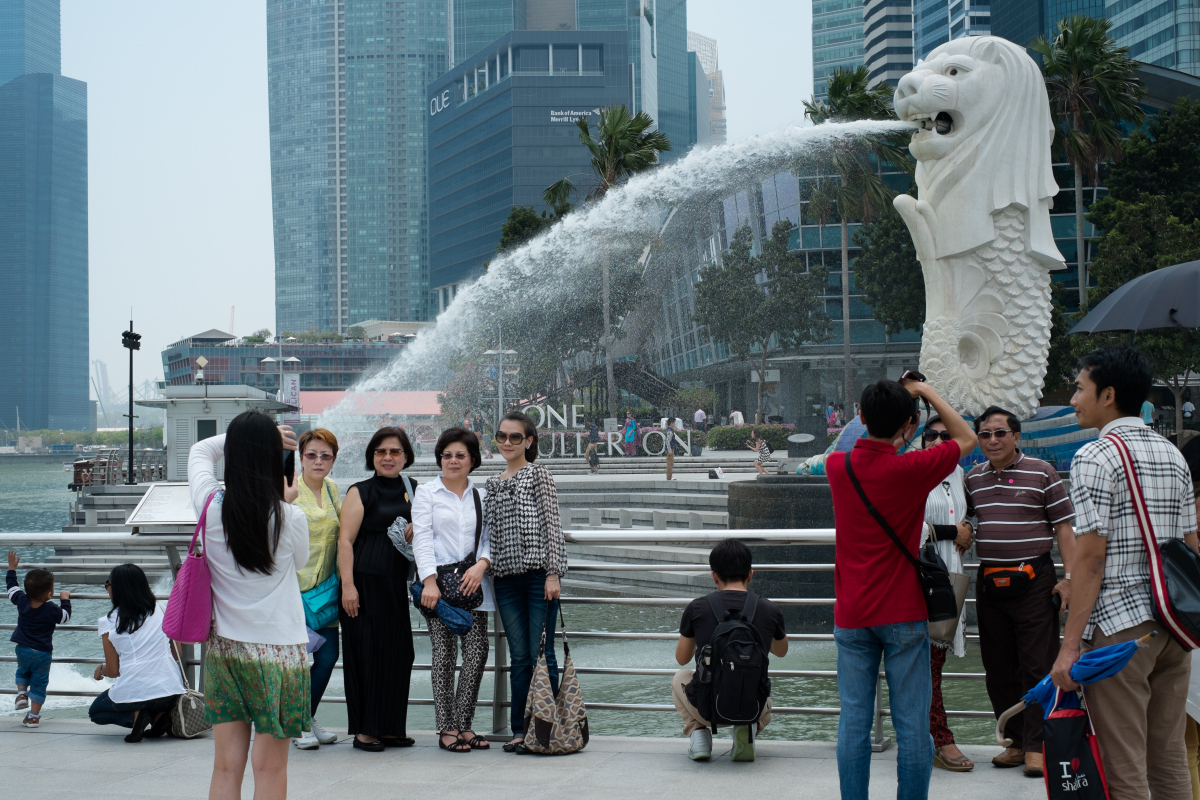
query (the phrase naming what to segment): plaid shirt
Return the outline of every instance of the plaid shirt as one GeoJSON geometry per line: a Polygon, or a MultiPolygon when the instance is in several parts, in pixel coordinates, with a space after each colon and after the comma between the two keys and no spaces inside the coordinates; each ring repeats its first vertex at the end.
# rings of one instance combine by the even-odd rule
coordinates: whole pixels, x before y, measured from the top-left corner
{"type": "Polygon", "coordinates": [[[1097,601],[1082,637],[1091,638],[1097,625],[1107,637],[1155,618],[1147,556],[1116,447],[1104,437],[1115,429],[1130,450],[1158,542],[1163,542],[1197,532],[1197,523],[1191,475],[1180,451],[1145,425],[1139,417],[1124,417],[1110,423],[1100,432],[1102,437],[1081,447],[1071,465],[1071,497],[1076,511],[1075,528],[1077,536],[1095,532],[1107,539],[1104,573],[1097,601]]]}

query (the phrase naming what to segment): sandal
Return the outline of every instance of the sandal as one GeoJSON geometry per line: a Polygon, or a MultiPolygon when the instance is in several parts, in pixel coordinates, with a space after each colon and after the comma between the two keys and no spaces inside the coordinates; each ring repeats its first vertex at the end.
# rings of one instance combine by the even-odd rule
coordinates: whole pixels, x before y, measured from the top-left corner
{"type": "Polygon", "coordinates": [[[974,766],[974,762],[965,755],[959,758],[952,758],[947,756],[942,753],[940,748],[935,750],[933,762],[933,766],[945,770],[955,772],[968,772],[972,770],[974,766]]]}
{"type": "Polygon", "coordinates": [[[471,745],[456,734],[440,734],[438,744],[440,749],[446,750],[452,752],[471,752],[471,745]],[[448,745],[445,741],[448,736],[455,740],[448,745]]]}
{"type": "MultiPolygon", "coordinates": [[[[473,734],[471,738],[465,739],[471,748],[471,749],[484,750],[490,749],[490,743],[482,736],[473,734]]],[[[460,738],[462,735],[460,731],[460,738]]]]}
{"type": "Polygon", "coordinates": [[[513,739],[502,746],[502,750],[507,753],[511,753],[515,752],[517,747],[523,745],[523,735],[522,737],[513,739]]]}

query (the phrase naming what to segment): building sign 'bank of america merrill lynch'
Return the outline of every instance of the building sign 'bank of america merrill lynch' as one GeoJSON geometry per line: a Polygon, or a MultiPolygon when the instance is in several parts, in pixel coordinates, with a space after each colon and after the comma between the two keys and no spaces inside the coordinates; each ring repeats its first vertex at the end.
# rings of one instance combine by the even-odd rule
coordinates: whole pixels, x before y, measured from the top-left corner
{"type": "Polygon", "coordinates": [[[598,117],[600,113],[600,109],[598,107],[591,110],[550,110],[550,123],[567,123],[574,124],[577,120],[594,116],[598,117]]]}

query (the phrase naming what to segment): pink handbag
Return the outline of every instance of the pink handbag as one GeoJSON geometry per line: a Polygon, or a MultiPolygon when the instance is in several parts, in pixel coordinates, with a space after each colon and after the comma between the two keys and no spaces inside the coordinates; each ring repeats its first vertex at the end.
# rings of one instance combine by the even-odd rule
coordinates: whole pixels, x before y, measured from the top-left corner
{"type": "Polygon", "coordinates": [[[184,643],[203,643],[209,639],[212,621],[212,599],[211,578],[206,559],[206,540],[202,537],[205,531],[207,511],[216,492],[212,492],[207,499],[200,515],[185,559],[179,570],[169,597],[163,620],[163,631],[170,639],[184,643]],[[202,550],[195,553],[196,538],[201,536],[202,550]]]}

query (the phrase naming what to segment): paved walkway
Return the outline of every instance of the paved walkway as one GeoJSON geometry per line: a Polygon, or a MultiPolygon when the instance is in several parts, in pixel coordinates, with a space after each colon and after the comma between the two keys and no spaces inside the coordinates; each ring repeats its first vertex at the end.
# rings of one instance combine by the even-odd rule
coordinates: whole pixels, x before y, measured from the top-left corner
{"type": "MultiPolygon", "coordinates": [[[[417,734],[417,747],[374,754],[353,750],[348,741],[312,752],[291,751],[289,763],[289,797],[350,798],[357,800],[421,798],[456,798],[463,800],[590,800],[736,798],[825,800],[839,796],[833,743],[758,742],[756,763],[732,763],[728,756],[730,740],[724,736],[713,743],[720,756],[707,764],[688,761],[684,739],[596,737],[582,753],[562,757],[512,756],[498,750],[460,755],[438,750],[433,734],[417,734]]],[[[212,738],[190,741],[164,739],[129,745],[122,741],[125,730],[95,726],[84,720],[47,720],[39,730],[22,729],[16,716],[0,718],[0,761],[9,795],[47,800],[153,797],[158,798],[206,797],[212,763],[212,738]]],[[[1045,797],[1042,780],[1025,779],[1019,770],[998,770],[986,762],[997,748],[969,746],[962,748],[980,763],[972,774],[953,774],[935,769],[930,795],[935,800],[1032,800],[1045,797]]],[[[894,746],[872,761],[872,799],[896,797],[894,746]]],[[[242,797],[251,798],[253,783],[248,769],[242,797]]]]}

